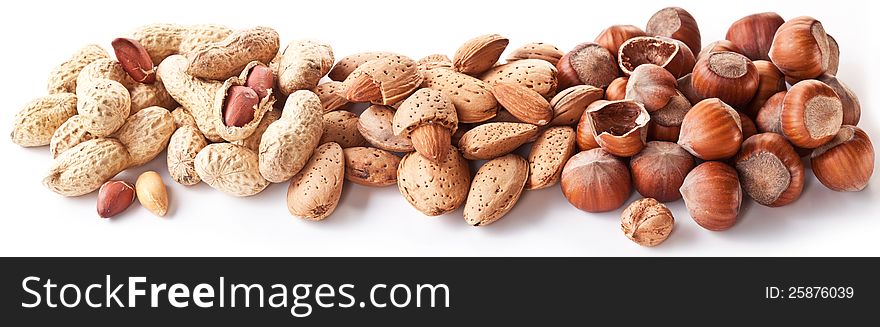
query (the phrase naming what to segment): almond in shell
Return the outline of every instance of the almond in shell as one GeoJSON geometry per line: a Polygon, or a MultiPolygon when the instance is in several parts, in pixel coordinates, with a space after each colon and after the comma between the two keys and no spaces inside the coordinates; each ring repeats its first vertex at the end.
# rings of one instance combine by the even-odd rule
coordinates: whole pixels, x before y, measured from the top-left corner
{"type": "Polygon", "coordinates": [[[334,81],[329,82],[318,85],[313,91],[319,98],[322,104],[325,113],[336,110],[345,110],[350,104],[343,94],[345,94],[342,82],[334,81]]]}
{"type": "Polygon", "coordinates": [[[463,135],[459,143],[463,156],[470,160],[486,160],[495,158],[510,153],[520,146],[526,143],[538,133],[538,127],[534,125],[523,123],[488,123],[475,127],[463,135]]]}
{"type": "Polygon", "coordinates": [[[350,55],[342,58],[333,66],[328,75],[329,78],[334,81],[343,81],[356,69],[361,65],[369,61],[382,58],[394,56],[397,54],[390,52],[377,51],[379,52],[363,52],[350,55]]]}
{"type": "Polygon", "coordinates": [[[458,117],[460,123],[473,123],[482,122],[490,119],[495,116],[498,110],[497,102],[490,86],[484,82],[471,76],[463,74],[447,68],[433,68],[425,71],[422,86],[443,92],[452,102],[455,107],[458,117]]]}
{"type": "Polygon", "coordinates": [[[494,86],[494,94],[499,103],[514,116],[524,122],[541,126],[548,124],[553,118],[553,110],[547,100],[539,94],[533,90],[518,84],[508,83],[499,83],[494,86]]]}
{"type": "Polygon", "coordinates": [[[456,52],[453,58],[453,65],[456,71],[470,75],[477,75],[484,72],[494,66],[509,43],[509,40],[497,34],[488,34],[476,37],[465,42],[456,52]]]}
{"type": "Polygon", "coordinates": [[[347,99],[352,102],[370,102],[376,104],[390,105],[405,99],[421,85],[423,78],[415,61],[408,57],[397,55],[367,62],[361,65],[347,77],[343,83],[347,99]]]}
{"type": "Polygon", "coordinates": [[[470,184],[470,172],[467,162],[455,148],[451,147],[443,162],[436,163],[416,152],[410,153],[401,159],[397,174],[398,188],[403,197],[416,209],[428,216],[438,216],[455,210],[465,202],[470,184]]]}
{"type": "Polygon", "coordinates": [[[589,85],[578,85],[566,89],[558,93],[550,102],[553,111],[554,117],[550,124],[554,126],[567,125],[572,125],[576,124],[588,106],[592,103],[603,98],[604,94],[602,89],[589,85]]]}
{"type": "Polygon", "coordinates": [[[507,58],[507,62],[526,59],[538,59],[547,61],[555,66],[565,53],[553,45],[541,42],[532,42],[524,45],[511,51],[507,58]]]}
{"type": "Polygon", "coordinates": [[[316,149],[307,163],[300,172],[291,179],[287,194],[287,207],[290,213],[294,216],[313,221],[323,220],[331,214],[337,206],[341,195],[343,185],[345,162],[342,148],[336,143],[331,142],[323,144],[316,149]]]}
{"type": "Polygon", "coordinates": [[[477,171],[470,189],[463,213],[465,221],[472,226],[484,226],[492,223],[503,217],[516,203],[520,197],[529,174],[529,164],[525,159],[516,154],[510,154],[488,161],[477,171]]]}
{"type": "Polygon", "coordinates": [[[393,152],[413,152],[414,148],[409,138],[402,136],[396,136],[393,132],[393,120],[394,112],[390,107],[378,105],[372,105],[362,112],[358,121],[358,130],[367,141],[374,146],[380,149],[393,152]]]}
{"type": "Polygon", "coordinates": [[[546,188],[556,184],[559,180],[562,171],[565,164],[574,153],[576,149],[576,141],[575,132],[573,128],[566,126],[550,127],[540,134],[533,144],[528,158],[529,170],[529,174],[525,188],[529,190],[546,188]]]}
{"type": "Polygon", "coordinates": [[[534,90],[545,97],[549,97],[556,91],[558,80],[557,81],[558,72],[557,68],[549,62],[538,59],[523,59],[496,66],[481,75],[480,79],[492,86],[499,83],[516,83],[534,90]]]}
{"type": "Polygon", "coordinates": [[[334,142],[338,144],[343,148],[362,146],[367,142],[358,130],[358,116],[352,112],[344,111],[331,111],[323,115],[324,129],[319,144],[334,142]]]}
{"type": "Polygon", "coordinates": [[[345,171],[345,176],[348,180],[357,184],[368,186],[379,187],[393,185],[397,183],[397,170],[401,158],[387,151],[371,147],[352,147],[343,149],[346,162],[345,171]]]}

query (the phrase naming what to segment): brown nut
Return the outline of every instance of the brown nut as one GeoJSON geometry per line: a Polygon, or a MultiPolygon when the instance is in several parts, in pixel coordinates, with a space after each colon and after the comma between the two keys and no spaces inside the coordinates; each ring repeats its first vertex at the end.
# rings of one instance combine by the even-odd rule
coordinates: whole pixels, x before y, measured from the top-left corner
{"type": "Polygon", "coordinates": [[[829,33],[827,36],[828,39],[829,53],[827,57],[827,68],[825,73],[831,75],[837,75],[839,68],[839,46],[836,40],[829,33]]]}
{"type": "Polygon", "coordinates": [[[752,60],[770,60],[769,53],[775,35],[780,26],[786,21],[775,12],[766,12],[746,16],[734,22],[729,28],[726,34],[726,39],[739,47],[744,55],[752,60]]]}
{"type": "Polygon", "coordinates": [[[645,146],[647,131],[647,125],[650,119],[650,115],[640,103],[628,100],[614,101],[599,100],[590,105],[586,112],[592,124],[593,136],[601,148],[614,155],[622,157],[629,157],[641,151],[645,146]]]}
{"type": "Polygon", "coordinates": [[[659,37],[636,37],[626,41],[622,44],[618,53],[618,61],[620,68],[625,75],[630,75],[635,68],[643,64],[655,64],[667,70],[677,78],[685,75],[689,73],[693,70],[696,60],[692,51],[683,43],[679,41],[667,38],[659,37]]]}
{"type": "Polygon", "coordinates": [[[741,123],[738,112],[717,98],[711,98],[702,101],[693,106],[687,113],[682,122],[678,144],[695,156],[704,160],[718,160],[732,157],[739,151],[743,138],[741,123]]]}
{"type": "Polygon", "coordinates": [[[692,15],[682,8],[674,7],[668,7],[656,12],[649,20],[646,27],[647,35],[667,37],[682,41],[689,48],[694,51],[701,49],[701,35],[696,21],[692,15]]]}
{"type": "Polygon", "coordinates": [[[558,126],[549,128],[542,132],[533,143],[528,157],[529,167],[529,175],[524,189],[530,190],[546,188],[556,184],[560,177],[563,168],[565,164],[575,151],[575,132],[571,127],[565,126],[558,126]]]}
{"type": "Polygon", "coordinates": [[[345,79],[344,84],[347,99],[352,102],[371,102],[375,104],[392,105],[405,99],[419,88],[423,81],[423,77],[415,61],[405,56],[395,55],[369,61],[359,66],[345,79]]]}
{"type": "Polygon", "coordinates": [[[728,40],[720,40],[711,43],[703,48],[699,53],[699,56],[695,58],[698,61],[703,58],[712,53],[719,52],[733,52],[737,53],[742,54],[742,49],[728,40]]]}
{"type": "Polygon", "coordinates": [[[524,122],[541,126],[548,124],[553,118],[554,112],[549,103],[545,98],[535,91],[519,84],[507,83],[499,83],[493,86],[494,94],[498,102],[514,116],[524,122]]]}
{"type": "Polygon", "coordinates": [[[452,60],[454,69],[459,72],[470,75],[478,75],[493,67],[497,62],[509,43],[509,40],[497,34],[489,34],[476,37],[465,42],[456,52],[452,60]]]}
{"type": "Polygon", "coordinates": [[[745,105],[752,99],[758,88],[759,77],[756,66],[747,58],[740,54],[732,52],[715,52],[707,55],[696,64],[691,79],[693,89],[698,94],[706,98],[718,98],[731,106],[738,107],[745,105]]]}
{"type": "Polygon", "coordinates": [[[681,128],[681,124],[685,116],[692,106],[688,99],[679,91],[677,95],[672,97],[668,104],[664,107],[651,113],[651,119],[648,126],[648,140],[654,140],[674,142],[678,141],[681,128]]]}
{"type": "Polygon", "coordinates": [[[781,114],[781,125],[783,134],[796,146],[806,148],[815,148],[828,142],[836,135],[842,123],[843,116],[842,103],[832,88],[822,82],[814,80],[804,80],[792,86],[786,94],[783,102],[781,114]]]}
{"type": "Polygon", "coordinates": [[[785,75],[798,80],[814,78],[820,76],[828,69],[830,49],[827,36],[821,22],[811,17],[802,16],[790,20],[781,25],[775,35],[769,54],[770,59],[785,75]]]}
{"type": "Polygon", "coordinates": [[[394,185],[397,183],[397,169],[401,158],[392,153],[384,150],[370,147],[352,147],[343,149],[345,160],[345,177],[350,181],[362,185],[376,187],[380,187],[394,185]]]}
{"type": "Polygon", "coordinates": [[[610,84],[605,91],[604,99],[610,101],[621,100],[625,99],[626,92],[626,88],[628,83],[629,77],[619,77],[614,80],[610,84]]]}
{"type": "Polygon", "coordinates": [[[693,74],[687,74],[677,80],[677,85],[678,89],[688,100],[691,104],[695,104],[705,99],[705,98],[698,94],[696,92],[693,88],[691,78],[693,74]]]}
{"type": "Polygon", "coordinates": [[[632,191],[630,172],[623,161],[602,149],[598,148],[578,153],[570,158],[563,169],[561,177],[561,186],[563,194],[572,205],[581,210],[589,212],[603,212],[617,209],[626,201],[632,191]]]}
{"type": "Polygon", "coordinates": [[[744,140],[758,133],[757,128],[753,120],[746,115],[741,112],[738,112],[741,124],[742,131],[744,140]]]}
{"type": "Polygon", "coordinates": [[[854,92],[841,81],[837,77],[826,74],[819,77],[819,80],[831,87],[839,97],[842,103],[843,117],[842,121],[844,125],[851,125],[856,126],[860,120],[861,107],[859,99],[854,92]]]}
{"type": "Polygon", "coordinates": [[[254,90],[256,93],[259,99],[263,99],[272,93],[272,89],[274,85],[274,75],[269,67],[262,65],[254,65],[248,74],[244,85],[254,90]]]}
{"type": "Polygon", "coordinates": [[[608,50],[611,54],[615,56],[618,54],[620,46],[626,41],[632,38],[637,37],[647,36],[646,32],[640,28],[632,25],[614,25],[607,28],[601,32],[596,38],[594,42],[608,50]]]}
{"type": "Polygon", "coordinates": [[[558,71],[558,89],[564,89],[572,86],[585,84],[594,86],[603,89],[609,85],[613,79],[618,76],[618,70],[614,55],[605,48],[595,43],[581,43],[565,55],[557,62],[556,67],[558,71]]]}
{"type": "Polygon", "coordinates": [[[580,151],[584,151],[601,147],[598,143],[595,138],[595,134],[593,130],[592,122],[590,119],[590,115],[586,111],[582,114],[576,127],[576,143],[580,151]]]}
{"type": "Polygon", "coordinates": [[[756,127],[759,132],[770,132],[782,135],[781,115],[783,104],[787,91],[780,91],[769,98],[759,110],[755,120],[756,127]]]}
{"type": "Polygon", "coordinates": [[[644,64],[639,66],[633,71],[627,83],[625,98],[631,100],[642,103],[649,112],[655,111],[667,105],[673,96],[678,95],[677,86],[677,82],[674,76],[664,69],[659,66],[651,64],[644,64]]]}
{"type": "Polygon", "coordinates": [[[541,42],[532,42],[534,43],[529,43],[511,51],[507,58],[508,62],[517,60],[530,59],[538,59],[547,61],[555,66],[565,53],[563,52],[553,45],[541,42]]]}
{"type": "Polygon", "coordinates": [[[718,161],[709,161],[701,164],[694,168],[686,177],[680,191],[690,215],[696,223],[707,230],[720,231],[728,229],[736,223],[742,201],[742,191],[736,170],[728,165],[718,161]]]}
{"type": "Polygon", "coordinates": [[[125,38],[116,38],[111,43],[117,59],[127,74],[133,79],[138,82],[146,84],[153,84],[156,80],[156,72],[154,64],[147,50],[136,40],[125,38]]]}
{"type": "Polygon", "coordinates": [[[860,191],[866,187],[873,173],[874,165],[874,151],[872,143],[866,133],[857,126],[843,125],[832,141],[814,150],[811,156],[812,170],[821,183],[830,189],[837,191],[860,191]]]}
{"type": "Polygon", "coordinates": [[[647,142],[645,149],[631,158],[630,165],[634,185],[636,189],[642,196],[655,199],[661,202],[668,202],[675,201],[681,198],[680,189],[687,175],[695,165],[695,160],[688,152],[675,143],[662,141],[647,142]]]}
{"type": "Polygon", "coordinates": [[[97,200],[97,211],[100,217],[105,218],[110,218],[126,210],[134,200],[136,192],[133,185],[124,181],[112,180],[104,183],[99,190],[97,200]]]}
{"type": "Polygon", "coordinates": [[[785,77],[772,62],[763,60],[758,60],[753,62],[758,74],[758,84],[756,92],[752,100],[744,108],[745,113],[751,117],[755,118],[763,105],[770,97],[781,91],[787,90],[785,77]]]}
{"type": "Polygon", "coordinates": [[[665,241],[669,236],[673,229],[674,223],[674,219],[672,214],[666,206],[654,199],[650,198],[643,198],[632,203],[625,209],[621,215],[621,228],[627,238],[642,246],[653,247],[665,241]]]}
{"type": "Polygon", "coordinates": [[[555,126],[564,125],[572,125],[576,123],[590,104],[603,98],[603,90],[589,85],[578,85],[563,90],[556,95],[550,102],[553,112],[553,118],[549,125],[555,126]]]}
{"type": "Polygon", "coordinates": [[[773,133],[761,133],[753,136],[744,141],[740,152],[735,159],[735,166],[739,174],[741,183],[746,194],[760,204],[771,207],[777,207],[789,204],[798,199],[802,192],[804,184],[804,167],[799,156],[791,145],[783,136],[773,133]]]}
{"type": "Polygon", "coordinates": [[[233,86],[229,88],[223,114],[225,126],[233,127],[242,127],[253,120],[260,100],[256,92],[251,88],[244,86],[233,86]]]}

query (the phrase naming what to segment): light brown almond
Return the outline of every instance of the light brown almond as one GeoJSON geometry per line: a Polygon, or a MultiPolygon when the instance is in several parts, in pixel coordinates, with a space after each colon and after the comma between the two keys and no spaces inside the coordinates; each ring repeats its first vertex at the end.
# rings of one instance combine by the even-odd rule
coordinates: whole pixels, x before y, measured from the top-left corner
{"type": "Polygon", "coordinates": [[[494,86],[494,94],[499,103],[513,115],[524,122],[541,126],[548,124],[553,118],[554,113],[548,101],[539,94],[533,90],[518,84],[506,83],[499,83],[494,86]]]}
{"type": "Polygon", "coordinates": [[[476,37],[465,42],[456,52],[453,58],[453,67],[459,72],[470,75],[477,75],[482,73],[494,66],[509,43],[509,40],[497,34],[489,34],[476,37]]]}
{"type": "Polygon", "coordinates": [[[318,85],[313,91],[320,98],[325,113],[337,110],[345,110],[350,104],[344,95],[345,93],[342,82],[334,81],[329,82],[318,85]]]}
{"type": "Polygon", "coordinates": [[[413,152],[414,148],[410,140],[406,137],[394,135],[392,126],[394,111],[386,106],[376,105],[372,105],[362,112],[358,121],[358,130],[367,141],[374,146],[380,149],[395,152],[413,152]]]}
{"type": "Polygon", "coordinates": [[[532,42],[524,45],[511,51],[507,58],[507,62],[526,59],[538,59],[547,61],[555,66],[560,59],[565,53],[553,45],[541,42],[532,42]]]}
{"type": "Polygon", "coordinates": [[[331,142],[323,144],[316,149],[307,163],[300,172],[291,179],[287,194],[287,206],[290,213],[294,216],[309,220],[322,220],[329,216],[337,207],[343,187],[345,162],[342,148],[336,143],[331,142]]]}
{"type": "Polygon", "coordinates": [[[352,147],[343,149],[346,162],[345,171],[345,177],[350,181],[362,185],[376,187],[381,187],[397,184],[397,170],[401,158],[388,151],[370,147],[352,147]]]}
{"type": "Polygon", "coordinates": [[[576,149],[576,143],[575,132],[573,127],[563,126],[549,128],[540,134],[533,144],[528,158],[529,168],[529,175],[525,188],[529,190],[546,188],[555,185],[559,180],[562,171],[565,164],[574,153],[576,149]]]}
{"type": "Polygon", "coordinates": [[[319,144],[334,142],[338,144],[343,148],[362,146],[367,143],[358,130],[358,116],[352,112],[344,111],[332,111],[324,114],[323,118],[324,124],[324,130],[320,140],[319,144]]]}
{"type": "Polygon", "coordinates": [[[545,97],[551,96],[556,90],[558,81],[557,79],[558,71],[555,66],[546,61],[538,59],[523,59],[496,66],[481,75],[480,79],[492,86],[498,83],[516,83],[534,90],[545,97]]]}
{"type": "Polygon", "coordinates": [[[578,85],[566,89],[558,93],[549,103],[553,109],[554,117],[550,124],[551,126],[572,125],[576,124],[588,106],[592,103],[603,98],[604,94],[603,90],[590,85],[578,85]]]}
{"type": "Polygon", "coordinates": [[[393,56],[397,54],[390,52],[383,52],[364,52],[351,55],[342,58],[333,66],[328,75],[329,78],[334,81],[344,81],[348,76],[350,74],[361,65],[369,61],[393,56]]]}
{"type": "Polygon", "coordinates": [[[375,104],[391,105],[405,99],[421,85],[423,78],[415,61],[405,56],[396,55],[374,60],[362,64],[346,78],[343,85],[346,91],[346,98],[353,102],[371,102],[375,104]]]}
{"type": "Polygon", "coordinates": [[[529,173],[529,167],[528,162],[517,154],[509,154],[486,162],[477,172],[472,182],[463,213],[465,221],[472,226],[484,226],[492,223],[503,217],[516,203],[521,195],[529,173]]]}
{"type": "Polygon", "coordinates": [[[467,162],[453,146],[443,162],[436,163],[416,152],[407,154],[400,162],[397,181],[399,190],[405,199],[416,209],[428,216],[438,216],[455,210],[465,202],[470,182],[470,172],[467,162]]]}
{"type": "Polygon", "coordinates": [[[148,171],[141,174],[138,178],[135,184],[138,201],[142,206],[154,214],[160,217],[164,216],[167,212],[169,204],[167,190],[165,185],[160,175],[154,171],[148,171]]]}
{"type": "Polygon", "coordinates": [[[452,61],[449,57],[444,54],[433,54],[424,57],[418,60],[417,63],[420,70],[425,71],[438,68],[443,68],[452,69],[453,65],[452,61]]]}
{"type": "Polygon", "coordinates": [[[473,123],[482,122],[490,119],[495,116],[498,111],[498,104],[492,92],[492,88],[484,82],[471,76],[463,74],[447,68],[433,68],[425,71],[422,86],[440,91],[450,98],[456,110],[458,117],[460,123],[473,123]]]}
{"type": "Polygon", "coordinates": [[[463,135],[459,143],[463,156],[470,160],[486,160],[495,158],[510,153],[520,146],[524,144],[538,133],[538,127],[534,125],[523,123],[488,123],[475,127],[463,135]]]}

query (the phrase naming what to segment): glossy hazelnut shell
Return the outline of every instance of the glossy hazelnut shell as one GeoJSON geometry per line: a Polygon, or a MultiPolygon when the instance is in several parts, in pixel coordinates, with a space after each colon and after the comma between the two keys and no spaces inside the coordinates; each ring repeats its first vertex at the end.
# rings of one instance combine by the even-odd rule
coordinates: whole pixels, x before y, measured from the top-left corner
{"type": "Polygon", "coordinates": [[[819,80],[831,87],[839,97],[842,103],[843,115],[843,124],[856,126],[860,122],[861,110],[860,101],[854,92],[846,85],[836,77],[826,74],[819,77],[819,80]]]}
{"type": "Polygon", "coordinates": [[[659,66],[651,64],[644,64],[635,68],[627,83],[625,98],[631,100],[642,103],[649,112],[655,111],[667,105],[673,96],[678,95],[677,86],[677,81],[673,75],[659,66]]]}
{"type": "Polygon", "coordinates": [[[589,212],[604,212],[614,210],[622,206],[629,197],[632,191],[630,172],[623,161],[599,148],[578,153],[570,158],[563,169],[560,182],[562,191],[567,200],[578,209],[589,212]]]}
{"type": "Polygon", "coordinates": [[[720,231],[728,229],[736,223],[742,201],[742,193],[737,172],[734,168],[724,163],[716,161],[708,161],[697,166],[687,175],[680,190],[689,213],[696,223],[707,230],[720,231]]]}
{"type": "Polygon", "coordinates": [[[834,137],[842,123],[843,114],[841,101],[831,87],[817,80],[805,80],[796,84],[789,89],[784,98],[781,115],[781,123],[783,134],[796,146],[806,148],[815,148],[830,141],[834,137]]]}
{"type": "Polygon", "coordinates": [[[682,8],[676,7],[668,7],[656,12],[649,20],[646,27],[646,31],[648,35],[669,37],[681,41],[685,44],[696,54],[701,48],[701,34],[699,30],[697,22],[691,14],[682,8]]]}
{"type": "Polygon", "coordinates": [[[639,153],[631,158],[630,165],[634,185],[636,189],[642,196],[656,199],[661,202],[670,202],[682,198],[679,189],[683,183],[686,176],[695,165],[695,160],[690,154],[675,143],[659,141],[647,142],[646,147],[639,153]]]}
{"type": "Polygon", "coordinates": [[[798,199],[803,191],[805,174],[801,159],[792,146],[783,136],[773,133],[761,133],[744,140],[740,153],[735,157],[735,165],[740,174],[740,181],[746,193],[757,202],[765,206],[776,207],[787,205],[798,199]],[[787,170],[787,178],[776,176],[780,174],[784,175],[787,170]]]}
{"type": "Polygon", "coordinates": [[[856,126],[844,125],[832,141],[825,145],[814,150],[811,156],[811,163],[812,169],[818,180],[827,187],[835,191],[861,191],[866,187],[873,173],[874,165],[874,151],[872,143],[867,135],[863,130],[856,126]]]}
{"type": "Polygon", "coordinates": [[[757,127],[751,118],[743,113],[738,111],[741,124],[742,131],[744,140],[758,133],[757,127]]]}
{"type": "Polygon", "coordinates": [[[691,76],[692,87],[696,93],[706,98],[717,98],[734,107],[739,107],[748,103],[754,96],[758,88],[759,78],[755,65],[743,55],[732,52],[717,52],[706,55],[697,63],[691,76]]]}
{"type": "Polygon", "coordinates": [[[573,49],[567,53],[557,62],[556,67],[558,71],[558,89],[562,90],[572,86],[585,84],[604,89],[618,76],[618,70],[615,56],[603,47],[595,43],[580,43],[573,49]]]}
{"type": "Polygon", "coordinates": [[[607,28],[601,32],[599,34],[594,41],[596,43],[608,50],[612,55],[616,55],[619,51],[620,46],[626,41],[634,37],[647,36],[646,32],[640,28],[632,25],[615,25],[607,28]]]}
{"type": "Polygon", "coordinates": [[[650,115],[640,103],[627,100],[613,101],[599,100],[590,105],[585,113],[589,117],[595,139],[600,147],[613,155],[623,157],[630,157],[643,149],[646,143],[647,131],[647,125],[650,119],[650,115]]]}
{"type": "Polygon", "coordinates": [[[680,92],[673,97],[665,107],[651,113],[651,120],[648,126],[648,141],[662,141],[677,142],[678,140],[682,122],[684,117],[691,108],[691,104],[687,98],[680,92]]]}
{"type": "Polygon", "coordinates": [[[830,51],[826,34],[820,22],[811,17],[802,16],[787,21],[777,30],[769,52],[769,58],[785,75],[797,80],[815,78],[826,72],[829,63],[828,56],[830,51]]]}
{"type": "Polygon", "coordinates": [[[738,46],[730,41],[726,40],[721,40],[710,43],[699,52],[699,56],[695,59],[698,61],[707,55],[716,52],[733,52],[743,54],[742,49],[738,46]]]}
{"type": "Polygon", "coordinates": [[[677,80],[677,86],[679,91],[688,99],[691,104],[695,104],[705,99],[704,97],[696,93],[696,92],[693,88],[691,78],[693,74],[688,74],[683,76],[677,80]]]}
{"type": "Polygon", "coordinates": [[[598,143],[595,138],[595,134],[593,128],[589,115],[586,110],[581,116],[576,127],[576,143],[580,151],[585,151],[593,149],[600,147],[598,143]]]}
{"type": "Polygon", "coordinates": [[[685,75],[689,73],[693,70],[696,60],[692,51],[681,41],[663,37],[636,37],[626,41],[621,46],[617,55],[618,63],[622,72],[627,76],[631,74],[634,69],[643,64],[654,64],[664,68],[677,78],[685,75]]]}
{"type": "Polygon", "coordinates": [[[780,91],[769,98],[762,106],[758,112],[755,120],[755,124],[759,132],[770,132],[782,135],[781,117],[783,102],[788,91],[780,91]]]}
{"type": "Polygon", "coordinates": [[[610,101],[621,100],[625,99],[626,89],[628,82],[629,77],[619,77],[612,81],[605,91],[604,99],[610,101]]]}
{"type": "Polygon", "coordinates": [[[730,41],[741,49],[743,54],[752,60],[769,60],[769,51],[776,33],[779,28],[785,21],[783,18],[774,12],[766,12],[746,16],[734,22],[729,28],[726,35],[726,39],[730,41]]]}
{"type": "Polygon", "coordinates": [[[758,86],[754,96],[750,102],[743,107],[746,114],[753,118],[757,116],[758,112],[766,101],[772,96],[778,92],[787,90],[785,77],[772,62],[762,60],[752,61],[758,73],[758,86]]]}
{"type": "Polygon", "coordinates": [[[732,157],[739,151],[743,138],[741,123],[738,112],[715,97],[701,101],[692,107],[683,118],[678,144],[693,155],[704,160],[719,160],[732,157]]]}

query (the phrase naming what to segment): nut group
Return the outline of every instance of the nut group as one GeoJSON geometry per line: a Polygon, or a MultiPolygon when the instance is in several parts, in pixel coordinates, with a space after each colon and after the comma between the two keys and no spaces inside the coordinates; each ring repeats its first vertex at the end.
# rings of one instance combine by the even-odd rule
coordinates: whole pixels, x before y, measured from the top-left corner
{"type": "Polygon", "coordinates": [[[635,189],[642,197],[622,211],[621,228],[627,238],[642,246],[656,246],[673,234],[675,219],[663,203],[682,199],[696,224],[716,232],[736,226],[744,195],[762,205],[779,208],[799,199],[810,170],[822,184],[835,191],[860,191],[869,183],[874,167],[874,149],[867,133],[857,126],[862,110],[857,96],[838,78],[839,45],[818,19],[804,16],[787,20],[772,12],[749,15],[733,22],[723,39],[704,45],[696,17],[684,9],[670,6],[651,15],[645,26],[614,25],[568,51],[540,41],[509,49],[510,40],[499,34],[484,34],[465,41],[453,52],[415,59],[395,52],[369,51],[336,58],[330,45],[310,38],[282,44],[278,32],[265,26],[236,30],[222,25],[181,25],[159,24],[143,26],[110,42],[115,58],[98,45],[86,45],[54,69],[49,77],[48,94],[25,105],[15,118],[11,140],[24,147],[48,145],[53,159],[43,184],[62,196],[78,196],[98,191],[97,210],[101,218],[119,215],[136,199],[149,211],[161,217],[169,213],[169,197],[159,173],[147,171],[134,184],[113,178],[124,170],[144,165],[166,150],[168,172],[174,182],[188,187],[202,182],[232,196],[254,196],[273,183],[288,183],[286,206],[292,216],[317,222],[332,215],[348,182],[373,187],[397,186],[403,198],[425,216],[438,216],[463,208],[463,220],[471,226],[486,226],[503,218],[528,191],[560,185],[561,193],[575,208],[589,212],[609,212],[623,207],[635,189]]]}

